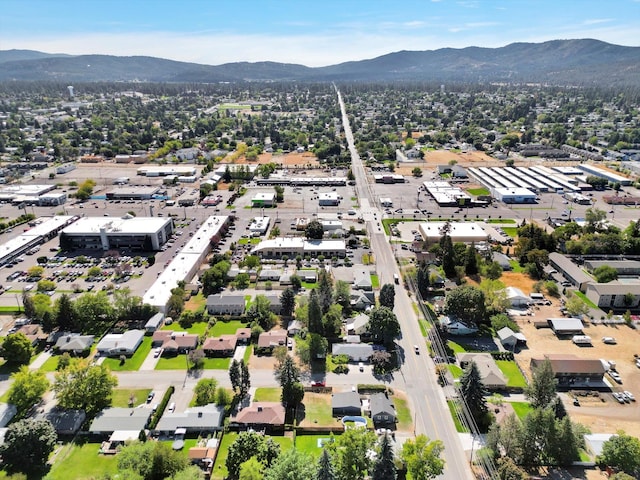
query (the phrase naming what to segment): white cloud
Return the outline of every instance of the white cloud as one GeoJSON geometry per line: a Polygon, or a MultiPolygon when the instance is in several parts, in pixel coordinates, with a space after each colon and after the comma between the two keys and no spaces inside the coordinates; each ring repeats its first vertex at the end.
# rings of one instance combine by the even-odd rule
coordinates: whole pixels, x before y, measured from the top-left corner
{"type": "Polygon", "coordinates": [[[607,18],[603,18],[601,19],[588,19],[583,21],[582,24],[587,26],[591,25],[595,25],[604,23],[608,23],[612,21],[613,21],[613,19],[607,18]]]}

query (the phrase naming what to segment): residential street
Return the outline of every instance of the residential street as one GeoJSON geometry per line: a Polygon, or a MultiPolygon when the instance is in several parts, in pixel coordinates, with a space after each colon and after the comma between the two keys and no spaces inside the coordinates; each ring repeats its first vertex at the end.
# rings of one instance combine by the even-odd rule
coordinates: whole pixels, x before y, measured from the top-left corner
{"type": "MultiPolygon", "coordinates": [[[[473,477],[460,440],[449,412],[442,389],[437,384],[434,365],[428,354],[411,301],[405,289],[400,285],[395,288],[395,312],[402,328],[402,338],[397,342],[404,360],[400,373],[393,376],[392,385],[406,392],[415,413],[414,419],[416,434],[425,434],[431,439],[440,439],[445,445],[444,457],[446,461],[445,469],[441,478],[455,480],[473,477]],[[421,352],[418,356],[413,349],[417,343],[421,352]]],[[[356,149],[345,106],[340,92],[336,89],[341,110],[344,130],[352,160],[352,170],[356,178],[357,186],[356,190],[370,237],[371,246],[376,258],[377,269],[381,285],[394,282],[393,274],[399,274],[392,247],[388,242],[381,224],[382,212],[378,209],[375,197],[371,193],[366,172],[356,149]]],[[[328,383],[333,385],[332,377],[328,383]]]]}

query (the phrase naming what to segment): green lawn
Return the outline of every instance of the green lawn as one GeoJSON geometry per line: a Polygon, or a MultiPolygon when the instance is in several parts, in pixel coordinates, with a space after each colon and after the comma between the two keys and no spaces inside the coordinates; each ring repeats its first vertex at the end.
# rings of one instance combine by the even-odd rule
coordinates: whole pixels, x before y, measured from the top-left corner
{"type": "Polygon", "coordinates": [[[517,220],[511,219],[486,219],[485,222],[491,224],[515,224],[517,220]]]}
{"type": "Polygon", "coordinates": [[[481,187],[482,188],[477,188],[467,189],[468,192],[472,195],[476,196],[485,195],[489,195],[490,193],[488,189],[481,187]]]}
{"type": "Polygon", "coordinates": [[[457,432],[467,432],[467,430],[463,425],[457,415],[455,407],[456,407],[455,402],[457,401],[453,400],[447,400],[448,408],[449,406],[450,413],[453,419],[455,426],[457,432]]]}
{"type": "Polygon", "coordinates": [[[380,286],[380,284],[379,279],[377,274],[371,274],[370,276],[373,288],[379,288],[380,286]]]}
{"type": "Polygon", "coordinates": [[[203,363],[202,369],[228,370],[231,360],[230,358],[204,358],[203,363]]]}
{"type": "Polygon", "coordinates": [[[145,336],[141,344],[132,357],[126,359],[122,366],[118,357],[104,359],[104,365],[108,366],[113,371],[137,371],[144,361],[151,350],[152,338],[149,336],[145,336]]]}
{"type": "MultiPolygon", "coordinates": [[[[304,411],[304,421],[310,422],[322,426],[328,426],[335,425],[336,421],[333,417],[331,405],[324,396],[320,396],[314,395],[314,396],[303,399],[304,411]]],[[[280,389],[274,389],[277,393],[277,399],[274,401],[279,401],[280,389]]],[[[300,408],[298,414],[298,419],[301,419],[300,408]]]]}
{"type": "MultiPolygon", "coordinates": [[[[207,322],[196,322],[190,327],[186,331],[191,334],[197,334],[203,336],[207,328],[207,322]]],[[[181,332],[185,331],[177,322],[175,322],[170,325],[164,325],[160,330],[165,330],[177,332],[181,332]]]]}
{"type": "Polygon", "coordinates": [[[410,410],[405,399],[401,399],[393,396],[393,401],[396,411],[398,423],[397,424],[398,429],[403,430],[412,430],[413,420],[412,415],[410,410]]]}
{"type": "Polygon", "coordinates": [[[457,365],[453,364],[447,364],[448,369],[451,373],[454,378],[455,379],[459,379],[462,375],[463,371],[462,368],[457,365]]]}
{"type": "Polygon", "coordinates": [[[509,402],[514,410],[515,414],[517,415],[520,420],[525,420],[524,419],[533,409],[528,402],[509,402]]]}
{"type": "Polygon", "coordinates": [[[146,403],[147,396],[151,391],[151,389],[114,389],[113,392],[112,403],[112,407],[120,407],[125,408],[129,407],[129,399],[132,393],[134,396],[134,400],[133,405],[136,406],[146,403]]]}
{"type": "Polygon", "coordinates": [[[466,349],[462,346],[450,340],[447,343],[448,347],[451,348],[454,354],[461,353],[465,353],[466,349]]]}
{"type": "Polygon", "coordinates": [[[158,361],[156,365],[155,370],[187,370],[187,358],[186,354],[179,354],[179,355],[168,357],[162,356],[158,361]]]}
{"type": "Polygon", "coordinates": [[[54,372],[57,370],[58,362],[60,357],[57,355],[51,355],[40,368],[39,370],[47,373],[54,372]]]}
{"type": "Polygon", "coordinates": [[[584,293],[576,290],[575,292],[574,290],[575,295],[582,299],[585,304],[586,304],[591,308],[597,309],[598,308],[589,298],[588,299],[584,293]]]}
{"type": "Polygon", "coordinates": [[[117,456],[113,455],[100,455],[98,452],[100,447],[100,443],[72,443],[64,446],[58,455],[52,468],[44,480],[64,480],[73,479],[77,480],[101,478],[108,474],[113,475],[117,473],[117,456]]]}
{"type": "Polygon", "coordinates": [[[253,345],[248,345],[245,350],[244,359],[243,357],[245,364],[247,364],[248,365],[250,357],[253,352],[253,345]]]}
{"type": "Polygon", "coordinates": [[[517,237],[517,233],[518,227],[502,227],[502,229],[504,232],[504,233],[513,238],[517,237]]]}
{"type": "Polygon", "coordinates": [[[264,387],[262,388],[257,388],[255,394],[254,401],[259,402],[280,402],[281,390],[280,388],[270,388],[264,387]]]}
{"type": "Polygon", "coordinates": [[[515,273],[522,273],[524,270],[524,268],[520,265],[518,261],[514,260],[510,260],[509,262],[512,268],[512,271],[515,273]]]}
{"type": "Polygon", "coordinates": [[[524,388],[527,384],[525,379],[517,365],[514,361],[500,360],[496,360],[496,363],[502,372],[504,373],[508,380],[507,385],[509,387],[517,387],[524,388]]]}
{"type": "Polygon", "coordinates": [[[326,434],[316,435],[312,435],[296,434],[295,441],[295,446],[298,451],[304,452],[313,456],[314,457],[319,457],[322,452],[322,447],[318,447],[318,440],[326,439],[328,442],[331,438],[331,435],[326,434]]]}
{"type": "Polygon", "coordinates": [[[240,321],[234,320],[230,321],[217,321],[215,325],[210,329],[210,336],[214,337],[218,337],[224,334],[235,334],[238,328],[243,328],[248,325],[240,321]]]}

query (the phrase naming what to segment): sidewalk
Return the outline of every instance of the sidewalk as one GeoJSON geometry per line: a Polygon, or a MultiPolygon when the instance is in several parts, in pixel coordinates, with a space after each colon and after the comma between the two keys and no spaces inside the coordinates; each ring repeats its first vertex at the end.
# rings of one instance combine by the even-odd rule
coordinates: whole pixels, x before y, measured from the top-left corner
{"type": "Polygon", "coordinates": [[[43,351],[43,352],[39,354],[36,358],[29,366],[29,370],[38,370],[51,356],[51,352],[47,351],[43,351]]]}

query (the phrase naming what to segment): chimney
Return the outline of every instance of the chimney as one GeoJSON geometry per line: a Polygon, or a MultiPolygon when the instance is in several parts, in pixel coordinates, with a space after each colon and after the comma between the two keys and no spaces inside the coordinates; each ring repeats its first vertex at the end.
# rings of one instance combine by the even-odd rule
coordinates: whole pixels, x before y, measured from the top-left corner
{"type": "Polygon", "coordinates": [[[203,414],[203,412],[199,411],[198,414],[198,418],[202,418],[203,414]]]}
{"type": "Polygon", "coordinates": [[[257,409],[258,412],[262,412],[263,411],[263,407],[262,406],[258,406],[257,409]]]}

